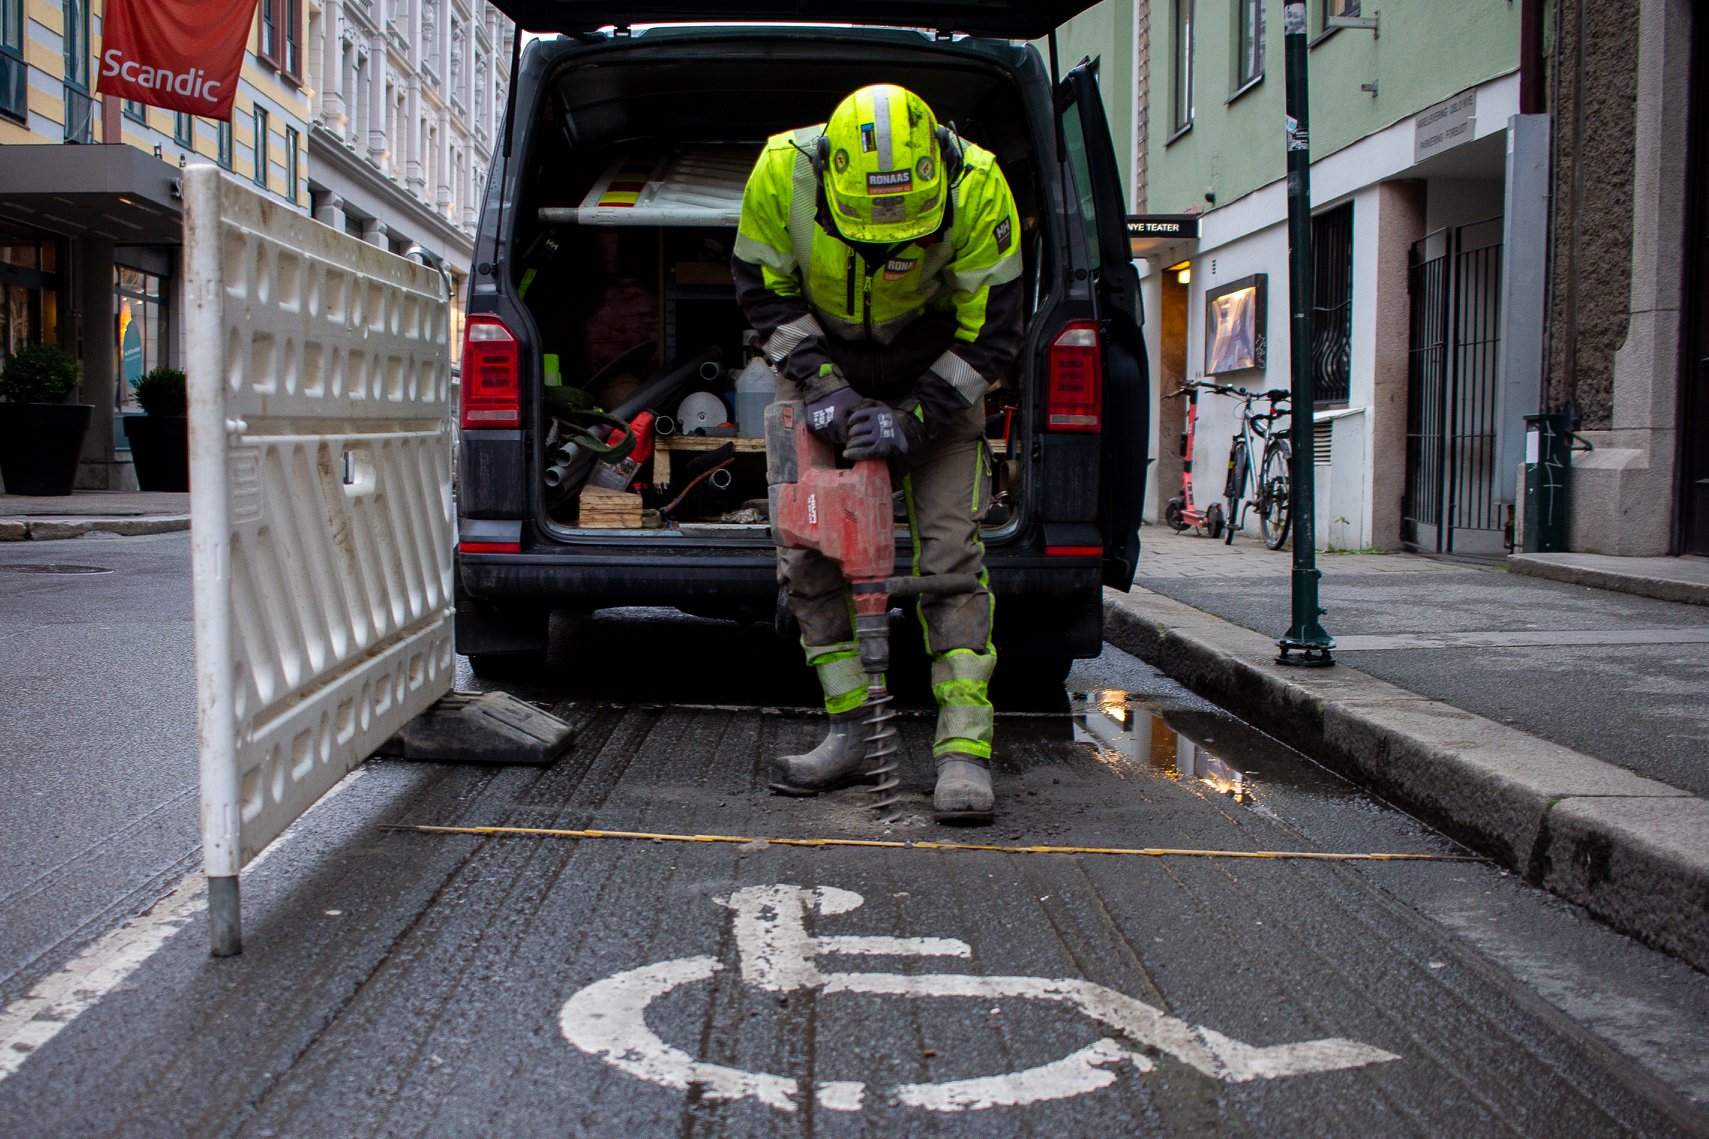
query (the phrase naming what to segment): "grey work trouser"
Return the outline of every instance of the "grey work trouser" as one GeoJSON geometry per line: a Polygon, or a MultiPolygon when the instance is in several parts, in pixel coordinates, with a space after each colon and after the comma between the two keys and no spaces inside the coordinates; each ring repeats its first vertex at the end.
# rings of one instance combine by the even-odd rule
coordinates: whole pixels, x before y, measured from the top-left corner
{"type": "MultiPolygon", "coordinates": [[[[987,582],[978,522],[989,506],[991,465],[983,434],[983,408],[974,406],[942,431],[938,437],[891,461],[892,480],[903,489],[913,541],[912,571],[918,575],[965,574],[977,577],[982,584],[972,592],[923,595],[916,604],[927,651],[933,658],[933,690],[944,707],[937,749],[989,756],[990,712],[985,690],[994,661],[991,639],[994,604],[987,582]],[[947,712],[966,704],[982,710],[947,712]]],[[[813,550],[778,548],[779,578],[801,630],[808,663],[819,666],[829,709],[836,711],[859,699],[853,689],[859,665],[850,659],[853,647],[852,596],[838,566],[813,550]]],[[[800,400],[799,387],[780,375],[776,392],[779,401],[800,400]]]]}

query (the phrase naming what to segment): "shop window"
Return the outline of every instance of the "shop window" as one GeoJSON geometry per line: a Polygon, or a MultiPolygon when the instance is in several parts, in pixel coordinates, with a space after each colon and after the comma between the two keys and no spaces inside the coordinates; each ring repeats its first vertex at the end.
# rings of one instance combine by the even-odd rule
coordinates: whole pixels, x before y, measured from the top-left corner
{"type": "Polygon", "coordinates": [[[1173,0],[1173,63],[1172,108],[1173,135],[1178,135],[1191,127],[1194,113],[1194,67],[1193,32],[1195,0],[1173,0]]]}
{"type": "Polygon", "coordinates": [[[27,344],[42,342],[58,343],[60,338],[57,305],[61,283],[57,274],[58,252],[57,239],[39,232],[0,226],[0,361],[27,344]]]}
{"type": "Polygon", "coordinates": [[[162,276],[122,265],[114,268],[116,373],[120,380],[116,387],[116,409],[121,412],[141,412],[135,397],[135,386],[143,374],[166,363],[164,352],[166,341],[166,292],[162,276]]]}
{"type": "Polygon", "coordinates": [[[1313,305],[1312,314],[1314,399],[1319,406],[1348,403],[1350,396],[1350,362],[1353,286],[1353,203],[1349,203],[1317,215],[1312,219],[1313,275],[1313,305]]]}
{"type": "Polygon", "coordinates": [[[27,118],[27,80],[28,70],[24,58],[24,0],[0,0],[0,115],[21,121],[27,118]]]}

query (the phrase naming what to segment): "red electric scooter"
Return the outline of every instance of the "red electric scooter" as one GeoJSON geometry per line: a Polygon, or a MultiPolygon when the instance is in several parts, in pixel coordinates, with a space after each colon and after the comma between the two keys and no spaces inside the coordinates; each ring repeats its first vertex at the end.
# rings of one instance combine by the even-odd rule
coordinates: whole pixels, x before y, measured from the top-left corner
{"type": "Polygon", "coordinates": [[[1193,506],[1192,473],[1198,397],[1200,388],[1197,383],[1187,383],[1168,397],[1186,396],[1187,404],[1185,427],[1181,435],[1181,453],[1183,457],[1182,493],[1167,503],[1164,521],[1178,533],[1192,527],[1201,528],[1209,538],[1215,539],[1222,536],[1226,523],[1222,506],[1219,502],[1214,502],[1201,511],[1193,506]]]}

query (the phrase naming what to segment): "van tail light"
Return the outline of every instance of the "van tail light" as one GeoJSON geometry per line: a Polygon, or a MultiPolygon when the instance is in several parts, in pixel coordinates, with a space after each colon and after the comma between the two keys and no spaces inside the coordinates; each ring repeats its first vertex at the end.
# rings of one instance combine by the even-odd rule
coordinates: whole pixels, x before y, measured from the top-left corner
{"type": "Polygon", "coordinates": [[[475,315],[466,319],[461,385],[461,426],[465,428],[520,428],[519,344],[511,330],[497,317],[475,315]]]}
{"type": "Polygon", "coordinates": [[[1092,322],[1075,322],[1066,326],[1049,348],[1046,420],[1047,429],[1055,431],[1098,432],[1101,427],[1101,391],[1102,371],[1100,337],[1097,324],[1092,322]]]}

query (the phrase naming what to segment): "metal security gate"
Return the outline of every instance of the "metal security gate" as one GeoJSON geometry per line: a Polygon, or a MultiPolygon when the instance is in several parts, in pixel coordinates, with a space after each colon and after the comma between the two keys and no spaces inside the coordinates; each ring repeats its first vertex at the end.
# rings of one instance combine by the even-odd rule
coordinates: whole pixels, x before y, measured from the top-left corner
{"type": "Polygon", "coordinates": [[[204,855],[215,954],[238,952],[238,875],[243,866],[378,746],[448,691],[452,683],[449,297],[438,273],[336,231],[250,190],[210,165],[183,172],[192,492],[192,541],[204,855]]]}
{"type": "Polygon", "coordinates": [[[1505,550],[1507,520],[1496,463],[1500,422],[1498,362],[1499,358],[1502,218],[1433,232],[1413,246],[1410,271],[1411,325],[1406,487],[1401,536],[1409,550],[1498,555],[1505,550]]]}

